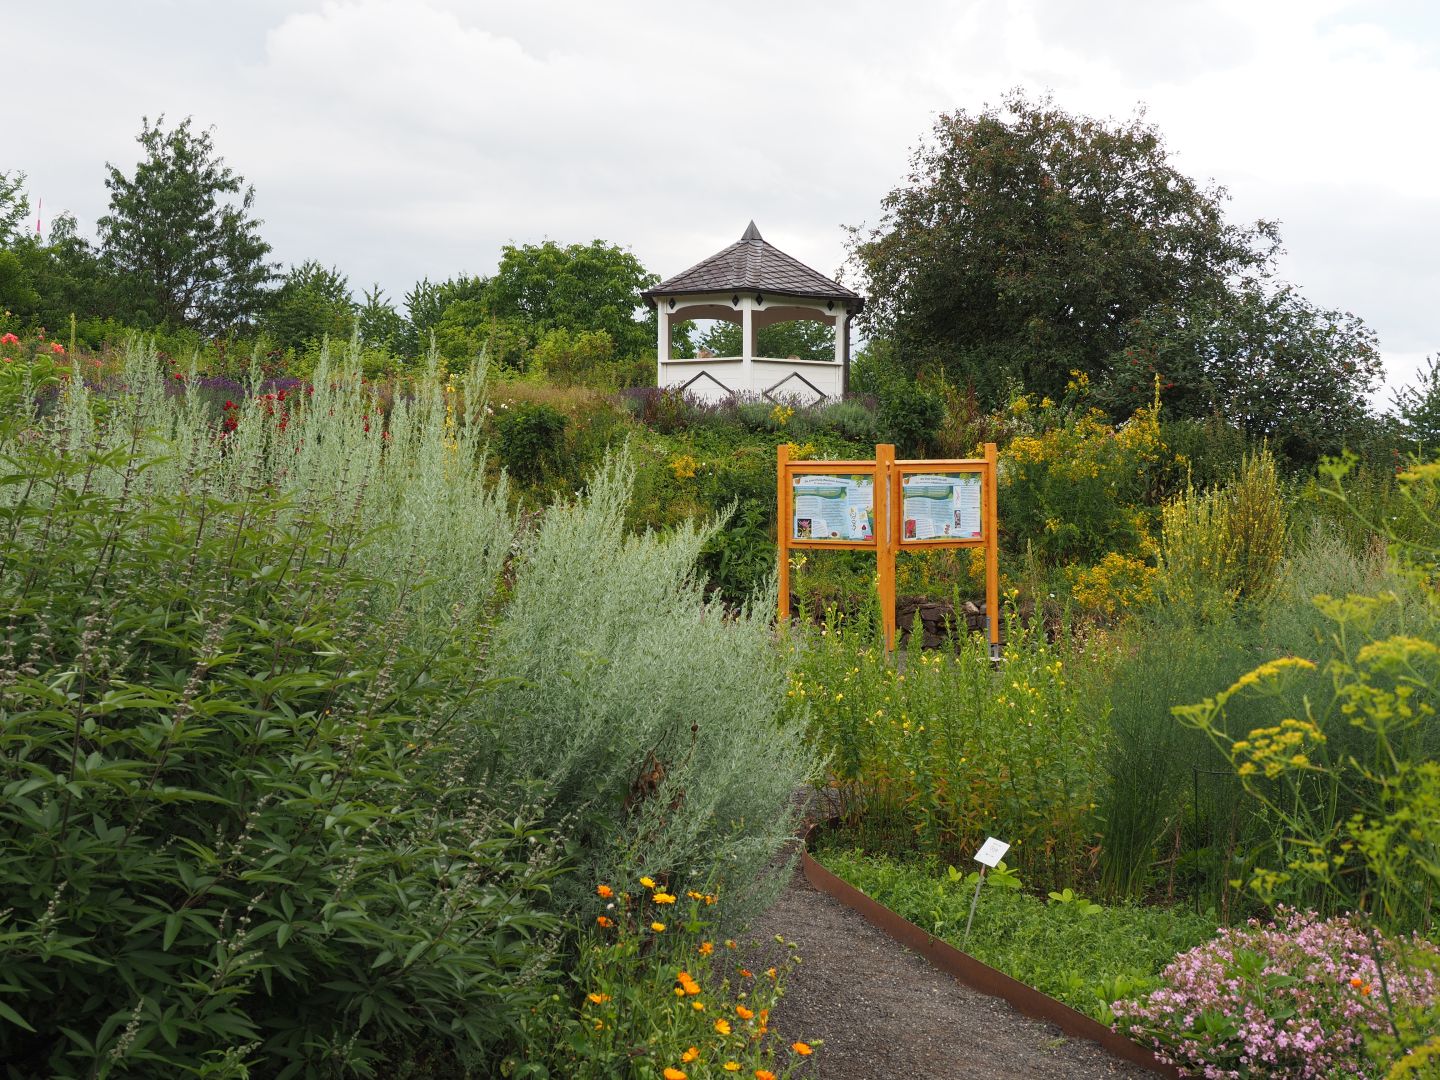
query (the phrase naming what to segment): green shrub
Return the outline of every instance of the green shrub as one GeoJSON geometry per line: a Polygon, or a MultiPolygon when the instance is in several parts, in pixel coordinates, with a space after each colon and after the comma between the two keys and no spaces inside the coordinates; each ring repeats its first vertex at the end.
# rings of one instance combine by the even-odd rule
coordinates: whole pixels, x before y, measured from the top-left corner
{"type": "Polygon", "coordinates": [[[887,384],[881,392],[877,421],[878,429],[885,441],[893,443],[902,457],[921,457],[934,442],[937,431],[944,417],[944,404],[939,395],[913,381],[896,380],[887,384]]]}
{"type": "Polygon", "coordinates": [[[531,484],[539,482],[558,462],[568,421],[565,415],[545,404],[523,402],[510,406],[501,406],[496,412],[493,420],[499,459],[508,472],[522,483],[531,484]]]}
{"type": "Polygon", "coordinates": [[[542,911],[560,855],[512,786],[462,787],[454,768],[455,719],[484,691],[462,656],[438,656],[406,628],[413,606],[394,602],[389,578],[364,573],[367,524],[359,513],[326,521],[323,500],[289,504],[264,484],[235,500],[210,495],[203,480],[170,493],[141,489],[153,461],[119,452],[66,456],[30,440],[8,444],[0,527],[7,539],[0,575],[4,662],[0,662],[0,871],[7,908],[0,922],[0,1053],[14,1076],[199,1075],[214,1077],[371,1075],[425,1065],[483,1068],[545,994],[546,939],[558,923],[542,911]]]}
{"type": "Polygon", "coordinates": [[[1240,599],[1251,604],[1263,600],[1274,587],[1286,547],[1287,522],[1285,504],[1272,456],[1263,447],[1259,453],[1246,457],[1228,485],[1201,494],[1190,488],[1162,509],[1161,593],[1168,602],[1202,619],[1222,617],[1227,606],[1240,599]]]}
{"type": "Polygon", "coordinates": [[[552,505],[521,552],[508,607],[497,631],[486,669],[507,680],[489,699],[476,761],[503,760],[550,794],[557,820],[564,821],[576,850],[579,875],[560,897],[565,904],[592,904],[594,885],[644,872],[682,882],[716,872],[728,902],[742,911],[765,866],[792,830],[791,794],[815,769],[798,720],[777,719],[786,689],[783,658],[770,637],[774,595],[758,597],[754,607],[727,613],[719,600],[706,601],[695,562],[717,526],[679,525],[662,534],[625,535],[624,519],[635,467],[624,453],[593,478],[583,499],[552,505]]]}

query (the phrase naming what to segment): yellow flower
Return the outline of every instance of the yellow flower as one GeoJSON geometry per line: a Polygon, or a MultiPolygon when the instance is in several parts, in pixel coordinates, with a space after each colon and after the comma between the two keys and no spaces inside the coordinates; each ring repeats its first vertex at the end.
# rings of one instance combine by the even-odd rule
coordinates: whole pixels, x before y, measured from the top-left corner
{"type": "Polygon", "coordinates": [[[714,1030],[722,1036],[727,1036],[731,1034],[731,1027],[728,1021],[723,1018],[720,1018],[714,1021],[714,1030]]]}
{"type": "Polygon", "coordinates": [[[797,1054],[801,1056],[810,1056],[813,1052],[812,1048],[806,1043],[802,1041],[798,1041],[792,1044],[792,1050],[797,1054]]]}
{"type": "Polygon", "coordinates": [[[710,956],[713,952],[713,944],[707,941],[700,943],[697,950],[701,956],[710,956]]]}
{"type": "Polygon", "coordinates": [[[650,923],[650,928],[657,933],[663,933],[666,929],[666,925],[658,921],[650,923]]]}
{"type": "Polygon", "coordinates": [[[673,904],[677,901],[674,895],[663,892],[655,892],[653,895],[654,902],[658,904],[673,904]]]}
{"type": "Polygon", "coordinates": [[[705,1011],[705,1006],[703,1002],[698,1000],[691,1003],[692,1009],[696,1011],[705,1011]]]}
{"type": "Polygon", "coordinates": [[[651,889],[655,888],[655,882],[648,876],[640,877],[640,884],[645,887],[651,889]]]}
{"type": "Polygon", "coordinates": [[[690,1063],[696,1060],[701,1055],[696,1047],[691,1046],[683,1053],[681,1059],[683,1063],[690,1063]]]}
{"type": "Polygon", "coordinates": [[[740,1071],[741,1067],[738,1062],[731,1060],[725,1062],[722,1067],[726,1072],[736,1072],[740,1071]]]}
{"type": "Polygon", "coordinates": [[[595,1004],[602,1004],[607,1001],[611,1000],[611,995],[594,992],[587,993],[588,1000],[595,1004]]]}

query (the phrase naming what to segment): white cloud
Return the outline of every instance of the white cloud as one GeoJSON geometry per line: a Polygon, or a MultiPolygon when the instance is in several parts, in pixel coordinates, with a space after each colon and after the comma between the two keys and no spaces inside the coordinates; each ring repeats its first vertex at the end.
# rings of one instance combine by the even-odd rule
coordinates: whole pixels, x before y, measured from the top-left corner
{"type": "Polygon", "coordinates": [[[9,151],[4,168],[23,168],[50,211],[68,206],[87,228],[103,210],[102,162],[133,163],[140,115],[163,112],[215,127],[219,152],[254,184],[266,235],[286,262],[318,257],[400,296],[417,277],[490,270],[504,242],[608,240],[627,244],[657,273],[674,273],[735,238],[752,216],[771,240],[827,273],[844,260],[843,224],[877,220],[881,196],[904,177],[909,153],[942,111],[979,108],[1018,84],[1072,111],[1127,118],[1142,101],[1184,171],[1228,186],[1236,219],[1280,218],[1288,252],[1281,269],[1318,304],[1356,311],[1374,326],[1397,373],[1440,345],[1430,300],[1440,282],[1429,261],[1440,235],[1439,144],[1428,136],[1431,104],[1440,98],[1440,20],[1422,0],[1191,0],[1078,4],[1070,0],[907,0],[888,5],[804,1],[742,9],[615,3],[346,0],[229,4],[152,0],[116,5],[96,2],[23,6],[6,13],[10,39],[63,51],[65,77],[25,80],[3,109],[9,151]]]}

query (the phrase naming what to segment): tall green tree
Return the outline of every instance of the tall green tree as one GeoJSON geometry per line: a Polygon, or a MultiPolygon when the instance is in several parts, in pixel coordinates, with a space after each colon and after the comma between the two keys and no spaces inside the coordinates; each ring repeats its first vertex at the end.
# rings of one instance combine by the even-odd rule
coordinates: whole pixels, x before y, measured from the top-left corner
{"type": "Polygon", "coordinates": [[[619,357],[633,357],[653,352],[656,335],[654,314],[636,317],[642,306],[640,292],[660,279],[647,271],[632,253],[597,239],[589,244],[559,245],[549,240],[538,245],[504,246],[499,267],[487,290],[487,311],[500,320],[524,324],[536,338],[553,329],[575,333],[600,329],[609,334],[619,357]]]}
{"type": "Polygon", "coordinates": [[[283,348],[296,348],[327,336],[332,339],[347,340],[354,329],[357,308],[346,276],[335,267],[327,268],[317,261],[309,260],[291,268],[271,298],[262,323],[264,330],[283,348]]]}
{"type": "Polygon", "coordinates": [[[276,275],[276,266],[266,260],[272,248],[259,235],[260,222],[252,214],[255,191],[216,154],[211,131],[193,131],[191,117],[166,131],[163,115],[152,125],[145,117],[138,140],[146,153],[132,176],[108,162],[105,184],[110,193],[109,212],[98,221],[102,258],[120,283],[126,321],[195,328],[210,333],[251,322],[263,308],[267,287],[276,275]]]}
{"type": "Polygon", "coordinates": [[[0,246],[9,247],[19,241],[24,233],[30,210],[27,194],[24,189],[26,174],[22,172],[0,172],[0,246]]]}
{"type": "Polygon", "coordinates": [[[1416,443],[1419,450],[1432,456],[1440,449],[1440,355],[1433,355],[1426,359],[1413,384],[1409,384],[1394,392],[1392,396],[1401,431],[1405,438],[1416,443]]]}
{"type": "Polygon", "coordinates": [[[869,333],[890,337],[910,367],[939,363],[958,381],[972,385],[984,403],[995,406],[1016,381],[1038,394],[1061,395],[1073,368],[1099,381],[1126,344],[1131,324],[1157,305],[1220,297],[1232,279],[1265,271],[1276,245],[1274,226],[1264,222],[1242,229],[1224,221],[1224,189],[1198,184],[1172,166],[1159,132],[1138,117],[1120,124],[1067,114],[1047,98],[1032,102],[1018,91],[979,113],[961,111],[939,117],[929,139],[915,151],[907,178],[883,199],[881,224],[871,230],[851,229],[851,259],[870,298],[865,317],[869,333]]]}

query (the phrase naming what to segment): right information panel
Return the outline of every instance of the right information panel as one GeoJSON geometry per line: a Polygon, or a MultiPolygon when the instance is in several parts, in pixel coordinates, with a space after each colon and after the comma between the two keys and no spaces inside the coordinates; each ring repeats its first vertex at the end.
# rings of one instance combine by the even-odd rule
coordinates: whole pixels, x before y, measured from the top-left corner
{"type": "Polygon", "coordinates": [[[982,535],[982,482],[980,474],[973,472],[958,473],[919,473],[902,475],[902,519],[901,541],[980,539],[982,535]]]}

